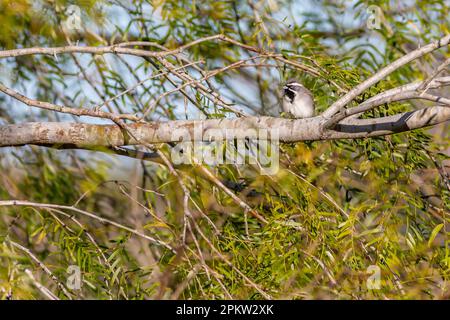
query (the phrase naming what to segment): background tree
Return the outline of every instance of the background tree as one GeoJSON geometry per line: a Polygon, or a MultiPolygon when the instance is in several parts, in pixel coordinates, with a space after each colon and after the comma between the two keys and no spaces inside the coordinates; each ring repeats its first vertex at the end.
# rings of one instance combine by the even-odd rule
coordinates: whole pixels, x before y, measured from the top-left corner
{"type": "Polygon", "coordinates": [[[448,298],[450,259],[448,232],[450,182],[448,177],[449,119],[449,1],[378,1],[375,7],[368,1],[26,1],[0,1],[0,92],[0,284],[0,297],[16,299],[49,298],[152,299],[371,298],[448,298]],[[170,158],[172,129],[198,120],[211,125],[223,124],[223,128],[261,126],[281,129],[280,169],[276,175],[261,175],[257,165],[174,165],[170,158]],[[300,79],[314,94],[319,116],[306,120],[273,119],[279,116],[280,83],[292,77],[300,79]],[[76,290],[67,283],[69,266],[78,266],[82,272],[81,290],[76,290]],[[380,287],[368,287],[367,279],[379,267],[380,287]]]}

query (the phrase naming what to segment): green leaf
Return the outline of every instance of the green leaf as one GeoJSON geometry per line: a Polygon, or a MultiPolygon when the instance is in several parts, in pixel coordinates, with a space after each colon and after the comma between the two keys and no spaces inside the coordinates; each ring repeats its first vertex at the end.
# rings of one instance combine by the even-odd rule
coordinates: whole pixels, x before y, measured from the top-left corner
{"type": "Polygon", "coordinates": [[[440,231],[444,225],[445,224],[441,223],[436,226],[431,233],[430,237],[428,241],[428,246],[430,247],[437,235],[440,231]]]}

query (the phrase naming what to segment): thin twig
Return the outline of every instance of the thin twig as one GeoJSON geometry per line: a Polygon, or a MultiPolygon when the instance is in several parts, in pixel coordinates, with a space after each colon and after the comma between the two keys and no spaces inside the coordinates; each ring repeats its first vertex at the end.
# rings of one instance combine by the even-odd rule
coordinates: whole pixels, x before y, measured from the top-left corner
{"type": "Polygon", "coordinates": [[[8,242],[13,246],[19,249],[27,254],[51,279],[55,282],[58,287],[64,294],[67,298],[71,300],[72,296],[65,287],[44,263],[39,260],[29,249],[10,239],[8,239],[8,242]]]}
{"type": "Polygon", "coordinates": [[[89,212],[70,206],[59,205],[53,204],[37,203],[33,202],[18,200],[0,200],[0,206],[26,206],[42,208],[47,208],[67,210],[75,212],[89,217],[97,220],[102,223],[107,223],[119,228],[127,231],[136,235],[152,242],[156,244],[164,247],[175,253],[175,250],[171,246],[164,242],[144,234],[136,230],[118,223],[114,221],[101,217],[89,212]]]}

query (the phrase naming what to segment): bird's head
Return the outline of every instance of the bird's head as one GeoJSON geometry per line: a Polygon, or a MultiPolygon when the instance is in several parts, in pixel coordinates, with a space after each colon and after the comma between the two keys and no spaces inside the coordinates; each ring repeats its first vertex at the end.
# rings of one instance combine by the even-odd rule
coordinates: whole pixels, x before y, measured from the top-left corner
{"type": "Polygon", "coordinates": [[[303,88],[305,87],[297,80],[295,79],[291,79],[287,81],[283,87],[286,95],[288,92],[289,91],[294,93],[297,92],[303,88]]]}
{"type": "Polygon", "coordinates": [[[295,79],[291,79],[287,81],[283,87],[283,95],[292,101],[299,91],[301,91],[304,87],[300,82],[295,79]]]}

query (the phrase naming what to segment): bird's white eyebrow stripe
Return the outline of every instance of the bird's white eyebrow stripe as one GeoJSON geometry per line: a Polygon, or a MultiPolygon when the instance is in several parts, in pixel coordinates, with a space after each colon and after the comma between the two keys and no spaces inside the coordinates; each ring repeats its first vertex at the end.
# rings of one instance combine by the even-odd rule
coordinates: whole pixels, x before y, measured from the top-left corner
{"type": "Polygon", "coordinates": [[[292,82],[294,83],[289,83],[285,85],[287,86],[298,86],[303,87],[303,85],[296,82],[292,82]]]}
{"type": "Polygon", "coordinates": [[[290,88],[287,86],[284,87],[285,90],[289,90],[291,92],[296,93],[296,91],[291,88],[290,88]]]}

